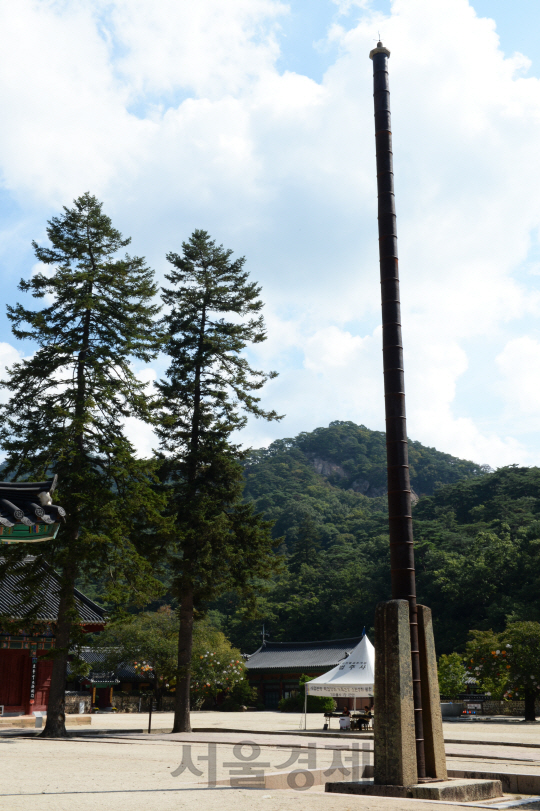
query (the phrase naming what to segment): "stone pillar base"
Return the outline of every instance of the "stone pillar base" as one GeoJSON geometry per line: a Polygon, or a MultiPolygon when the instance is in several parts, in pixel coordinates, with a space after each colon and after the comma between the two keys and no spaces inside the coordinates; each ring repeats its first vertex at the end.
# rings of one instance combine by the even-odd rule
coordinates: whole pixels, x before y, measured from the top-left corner
{"type": "Polygon", "coordinates": [[[429,777],[447,781],[448,777],[447,772],[439,688],[436,655],[433,631],[431,608],[418,604],[418,622],[423,720],[425,747],[426,773],[429,777]]]}
{"type": "MultiPolygon", "coordinates": [[[[415,785],[418,781],[417,773],[409,616],[409,603],[404,600],[392,600],[377,605],[375,615],[375,709],[374,732],[374,781],[376,785],[401,787],[415,785]]],[[[432,779],[447,780],[447,775],[436,659],[431,612],[429,607],[418,605],[418,621],[426,774],[432,779]]]]}
{"type": "Polygon", "coordinates": [[[447,801],[470,802],[502,797],[502,785],[500,780],[489,780],[457,779],[418,784],[410,786],[386,785],[375,785],[373,781],[345,782],[330,782],[325,785],[325,792],[349,794],[392,797],[447,801]]]}
{"type": "Polygon", "coordinates": [[[374,783],[383,787],[392,786],[401,787],[415,785],[418,781],[416,757],[410,634],[408,601],[402,600],[392,600],[377,605],[375,613],[374,754],[374,783]]]}

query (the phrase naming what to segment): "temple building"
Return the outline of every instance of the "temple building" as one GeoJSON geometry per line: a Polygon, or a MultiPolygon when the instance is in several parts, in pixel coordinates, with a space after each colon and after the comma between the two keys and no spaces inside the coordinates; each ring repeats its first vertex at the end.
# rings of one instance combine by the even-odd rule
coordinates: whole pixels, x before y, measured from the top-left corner
{"type": "MultiPolygon", "coordinates": [[[[28,614],[28,602],[23,600],[20,590],[23,567],[34,564],[36,559],[28,556],[17,565],[14,572],[3,577],[0,583],[0,615],[5,621],[0,620],[0,710],[2,714],[28,715],[35,711],[45,711],[47,707],[52,667],[52,661],[43,657],[54,647],[54,625],[58,616],[60,580],[54,569],[44,562],[38,562],[33,575],[38,584],[32,596],[33,618],[31,628],[25,618],[28,614]],[[20,618],[22,627],[16,626],[20,618]],[[17,569],[21,570],[21,575],[17,575],[17,569]]],[[[75,600],[82,630],[87,633],[101,631],[105,624],[105,610],[75,588],[75,600]]]]}
{"type": "Polygon", "coordinates": [[[153,689],[153,683],[146,674],[140,672],[129,662],[124,663],[112,671],[105,670],[104,655],[102,650],[89,647],[83,648],[79,651],[80,658],[91,666],[91,671],[85,676],[75,676],[70,673],[68,668],[68,689],[75,692],[84,691],[90,694],[92,707],[102,710],[106,710],[114,705],[114,691],[119,691],[124,695],[128,695],[133,692],[138,695],[140,690],[149,690],[153,689]]]}
{"type": "MultiPolygon", "coordinates": [[[[350,638],[312,642],[294,642],[284,643],[264,641],[261,647],[254,653],[246,658],[247,675],[251,686],[258,689],[260,699],[267,709],[277,709],[280,699],[289,697],[294,691],[298,691],[300,676],[304,674],[314,678],[334,667],[352,651],[360,641],[362,636],[350,638]]],[[[344,703],[348,703],[347,698],[344,703]]]]}

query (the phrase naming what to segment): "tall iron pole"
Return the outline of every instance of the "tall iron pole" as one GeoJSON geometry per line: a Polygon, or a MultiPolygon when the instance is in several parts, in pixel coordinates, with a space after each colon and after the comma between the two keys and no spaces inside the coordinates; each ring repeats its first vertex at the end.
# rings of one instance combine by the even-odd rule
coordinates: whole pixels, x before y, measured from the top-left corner
{"type": "Polygon", "coordinates": [[[388,494],[392,598],[407,600],[409,604],[417,768],[419,781],[426,778],[423,726],[415,574],[407,434],[406,425],[403,354],[401,326],[397,239],[394,190],[388,61],[391,52],[378,42],[377,47],[369,53],[373,63],[376,153],[378,200],[378,217],[383,343],[383,357],[386,427],[388,494]]]}

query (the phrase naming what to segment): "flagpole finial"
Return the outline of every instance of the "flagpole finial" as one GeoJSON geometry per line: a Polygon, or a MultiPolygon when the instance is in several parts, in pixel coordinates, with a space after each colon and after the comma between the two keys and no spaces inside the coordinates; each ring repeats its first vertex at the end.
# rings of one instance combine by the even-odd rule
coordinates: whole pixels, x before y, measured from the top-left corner
{"type": "Polygon", "coordinates": [[[382,53],[389,57],[390,57],[390,50],[384,47],[383,43],[379,40],[377,43],[377,47],[371,50],[369,55],[372,60],[376,54],[382,53]]]}

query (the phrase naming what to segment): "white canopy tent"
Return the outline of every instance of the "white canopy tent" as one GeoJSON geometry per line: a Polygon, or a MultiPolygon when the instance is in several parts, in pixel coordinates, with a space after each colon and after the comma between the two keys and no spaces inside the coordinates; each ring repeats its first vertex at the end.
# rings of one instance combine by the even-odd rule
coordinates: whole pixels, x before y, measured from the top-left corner
{"type": "Polygon", "coordinates": [[[337,665],[326,673],[306,683],[305,713],[304,728],[306,727],[307,695],[326,696],[337,698],[354,697],[374,697],[374,677],[375,655],[374,647],[365,634],[356,647],[350,652],[349,656],[340,661],[337,665]]]}

